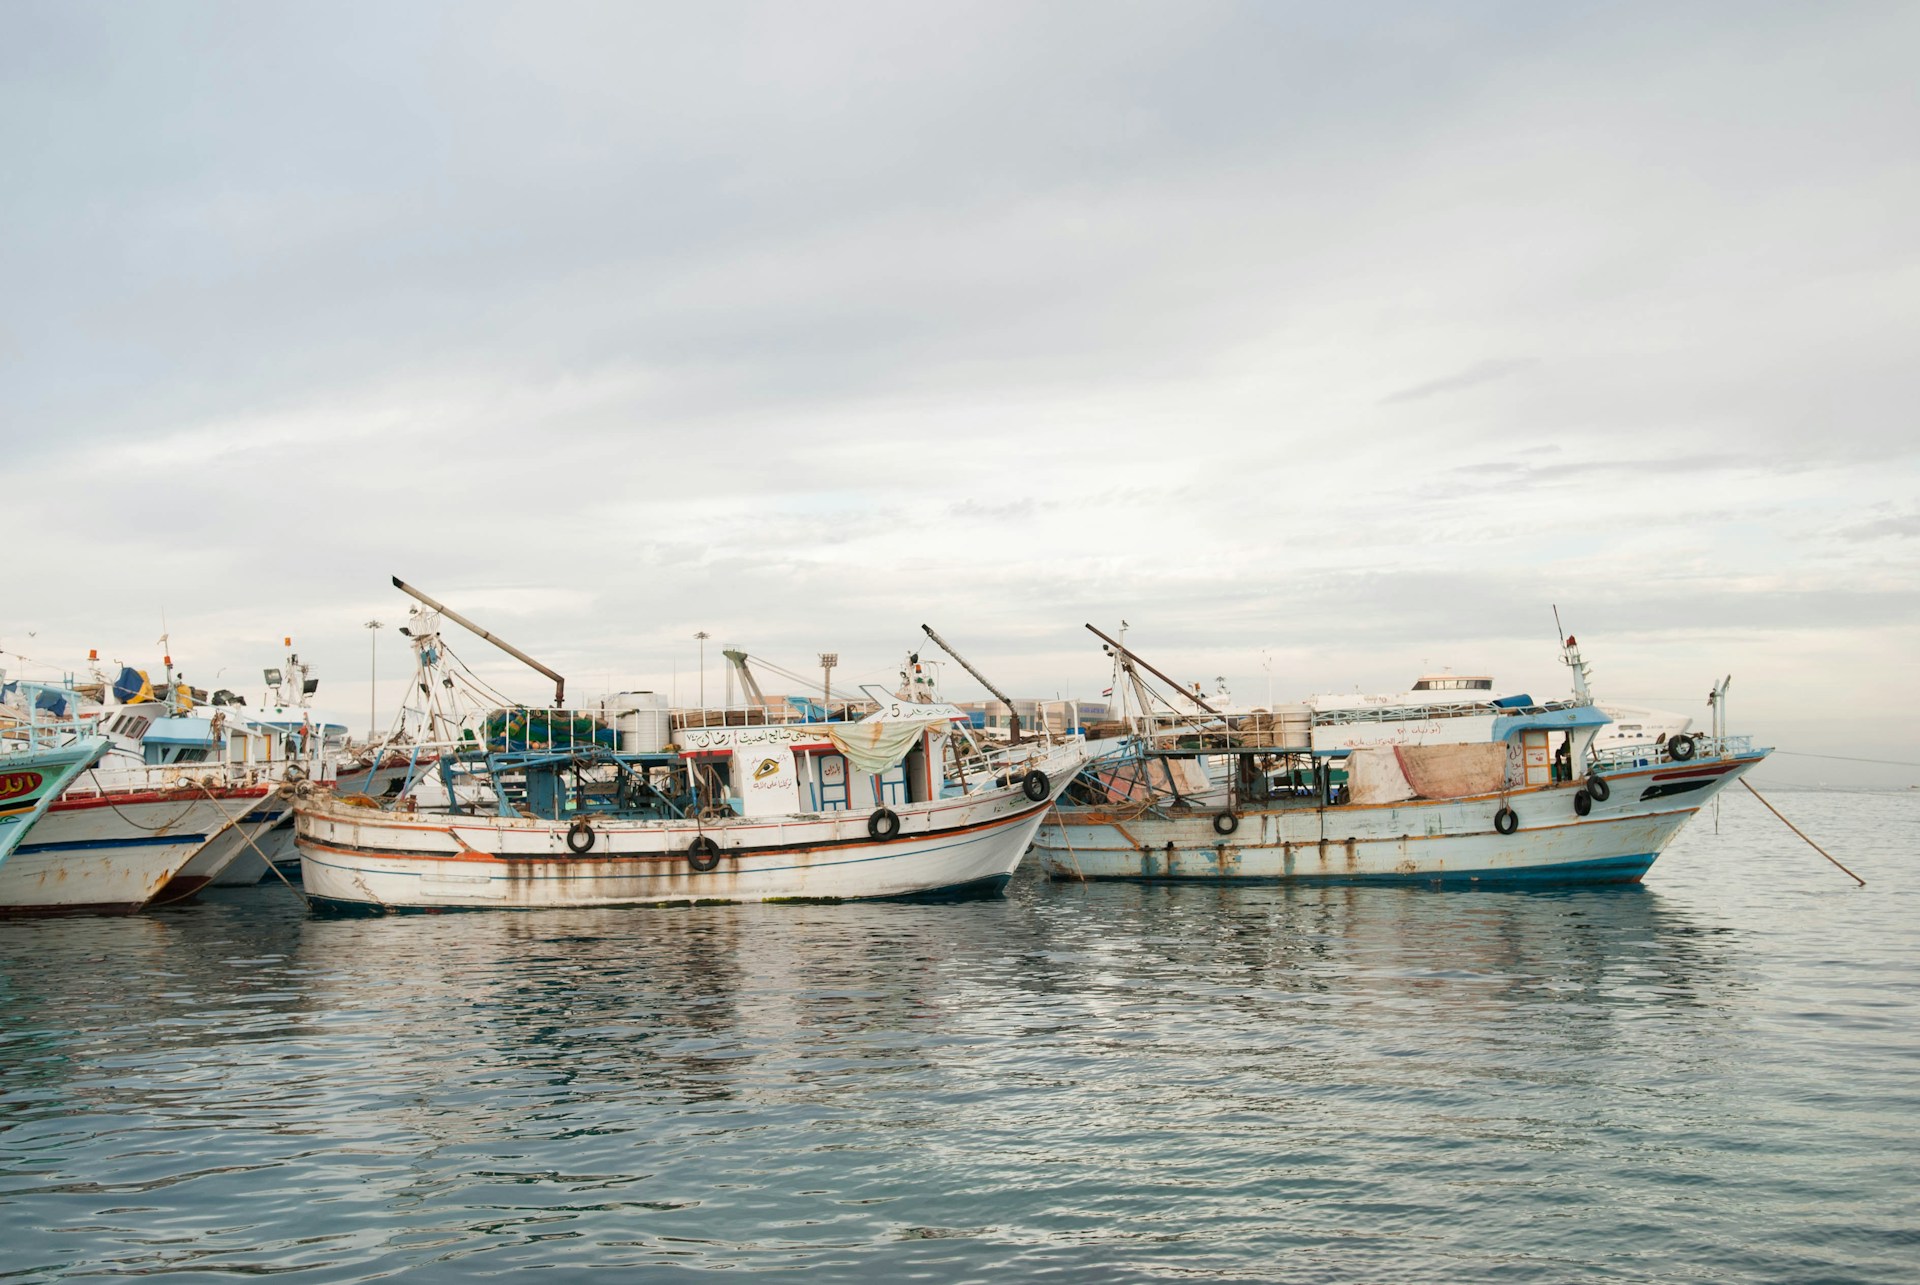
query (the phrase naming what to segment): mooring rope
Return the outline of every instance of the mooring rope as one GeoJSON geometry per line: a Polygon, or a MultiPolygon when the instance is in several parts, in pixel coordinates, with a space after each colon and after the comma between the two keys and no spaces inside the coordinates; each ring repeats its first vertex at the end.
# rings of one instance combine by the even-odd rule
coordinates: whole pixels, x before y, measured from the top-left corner
{"type": "Polygon", "coordinates": [[[1741,784],[1784,824],[1830,862],[1856,881],[1863,888],[1867,882],[1834,858],[1785,817],[1748,782],[1742,779],[1741,784]]]}

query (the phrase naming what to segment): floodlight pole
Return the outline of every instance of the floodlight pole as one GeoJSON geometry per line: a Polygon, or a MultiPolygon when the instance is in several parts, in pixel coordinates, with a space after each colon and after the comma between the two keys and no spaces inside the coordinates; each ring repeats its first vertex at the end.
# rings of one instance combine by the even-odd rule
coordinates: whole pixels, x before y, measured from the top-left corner
{"type": "Polygon", "coordinates": [[[369,738],[369,746],[377,736],[377,630],[383,627],[383,622],[374,619],[366,622],[365,627],[369,632],[370,644],[369,738]]]}

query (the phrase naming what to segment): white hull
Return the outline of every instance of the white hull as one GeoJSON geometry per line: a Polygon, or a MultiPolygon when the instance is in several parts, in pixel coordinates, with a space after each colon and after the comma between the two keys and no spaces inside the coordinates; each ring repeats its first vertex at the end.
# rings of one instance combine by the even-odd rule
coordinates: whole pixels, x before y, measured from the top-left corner
{"type": "Polygon", "coordinates": [[[166,902],[192,896],[206,886],[226,883],[228,872],[240,866],[243,857],[254,877],[243,879],[247,883],[256,882],[266,872],[253,850],[253,844],[261,844],[276,824],[291,813],[293,799],[286,793],[270,794],[264,798],[247,800],[231,799],[224,802],[227,813],[236,819],[204,844],[180,870],[163,891],[159,900],[166,902]]]}
{"type": "Polygon", "coordinates": [[[76,911],[132,913],[149,903],[209,839],[223,828],[234,811],[253,800],[210,798],[204,790],[114,793],[57,802],[35,825],[0,869],[0,913],[76,911]]]}
{"type": "MultiPolygon", "coordinates": [[[[1052,802],[1028,800],[1017,785],[971,795],[897,807],[899,834],[883,841],[870,837],[866,811],[729,819],[701,824],[691,820],[593,819],[593,845],[579,856],[568,853],[566,825],[533,819],[393,813],[326,800],[300,805],[296,826],[306,893],[316,908],[375,912],[406,909],[529,908],[675,903],[870,899],[999,888],[1012,875],[1052,802]],[[720,847],[719,867],[703,872],[690,868],[689,847],[703,836],[720,847]]],[[[1085,760],[1075,748],[1042,761],[1057,796],[1085,760]]]]}
{"type": "Polygon", "coordinates": [[[1310,802],[1248,806],[1231,835],[1217,832],[1214,813],[1200,811],[1171,815],[1112,808],[1061,808],[1061,823],[1042,827],[1035,846],[1044,872],[1054,879],[1109,879],[1155,881],[1288,881],[1458,883],[1637,881],[1698,807],[1764,757],[1757,753],[1729,759],[1665,765],[1609,774],[1610,795],[1583,817],[1574,810],[1579,783],[1537,787],[1463,799],[1317,807],[1310,802]],[[1519,819],[1515,834],[1500,834],[1493,824],[1503,802],[1519,819]]]}
{"type": "Polygon", "coordinates": [[[241,841],[238,852],[224,869],[212,878],[212,887],[250,886],[271,878],[266,862],[278,864],[298,861],[292,810],[289,806],[276,824],[269,826],[249,827],[252,843],[241,841]]]}

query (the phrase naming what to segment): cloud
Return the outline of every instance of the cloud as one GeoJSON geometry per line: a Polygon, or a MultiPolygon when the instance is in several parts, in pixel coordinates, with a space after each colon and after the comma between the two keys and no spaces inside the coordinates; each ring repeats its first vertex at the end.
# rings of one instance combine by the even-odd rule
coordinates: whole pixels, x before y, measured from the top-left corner
{"type": "MultiPolygon", "coordinates": [[[[196,670],[252,671],[292,632],[336,693],[365,679],[367,618],[397,619],[396,572],[573,674],[663,688],[694,667],[696,629],[793,666],[837,648],[849,673],[883,677],[926,619],[1007,684],[1105,686],[1085,622],[1130,618],[1178,670],[1259,682],[1270,650],[1284,688],[1398,686],[1429,657],[1528,677],[1556,601],[1608,644],[1609,670],[1656,694],[1722,649],[1747,660],[1757,698],[1873,715],[1844,682],[1912,639],[1915,364],[1920,238],[1912,222],[1910,12],[1757,7],[1739,27],[1672,8],[1468,10],[986,5],[915,10],[435,7],[163,13],[66,5],[0,13],[0,279],[0,425],[11,519],[66,569],[11,599],[5,635],[58,667],[95,645],[137,658],[166,621],[196,670]]],[[[475,642],[460,650],[499,684],[523,677],[475,642]]]]}
{"type": "Polygon", "coordinates": [[[1409,386],[1389,395],[1381,400],[1382,406],[1421,401],[1441,394],[1458,391],[1514,376],[1535,365],[1534,359],[1514,358],[1482,361],[1453,375],[1409,386]]]}

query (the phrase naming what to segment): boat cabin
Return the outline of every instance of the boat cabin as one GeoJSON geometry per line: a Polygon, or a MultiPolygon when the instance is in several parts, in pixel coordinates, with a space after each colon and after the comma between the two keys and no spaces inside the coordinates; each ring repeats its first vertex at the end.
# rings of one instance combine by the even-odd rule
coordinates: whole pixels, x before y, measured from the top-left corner
{"type": "Polygon", "coordinates": [[[848,723],[681,728],[675,742],[702,808],[721,807],[742,816],[792,815],[905,806],[931,801],[949,792],[945,766],[952,723],[967,723],[967,715],[951,705],[892,702],[866,719],[848,723]]]}

